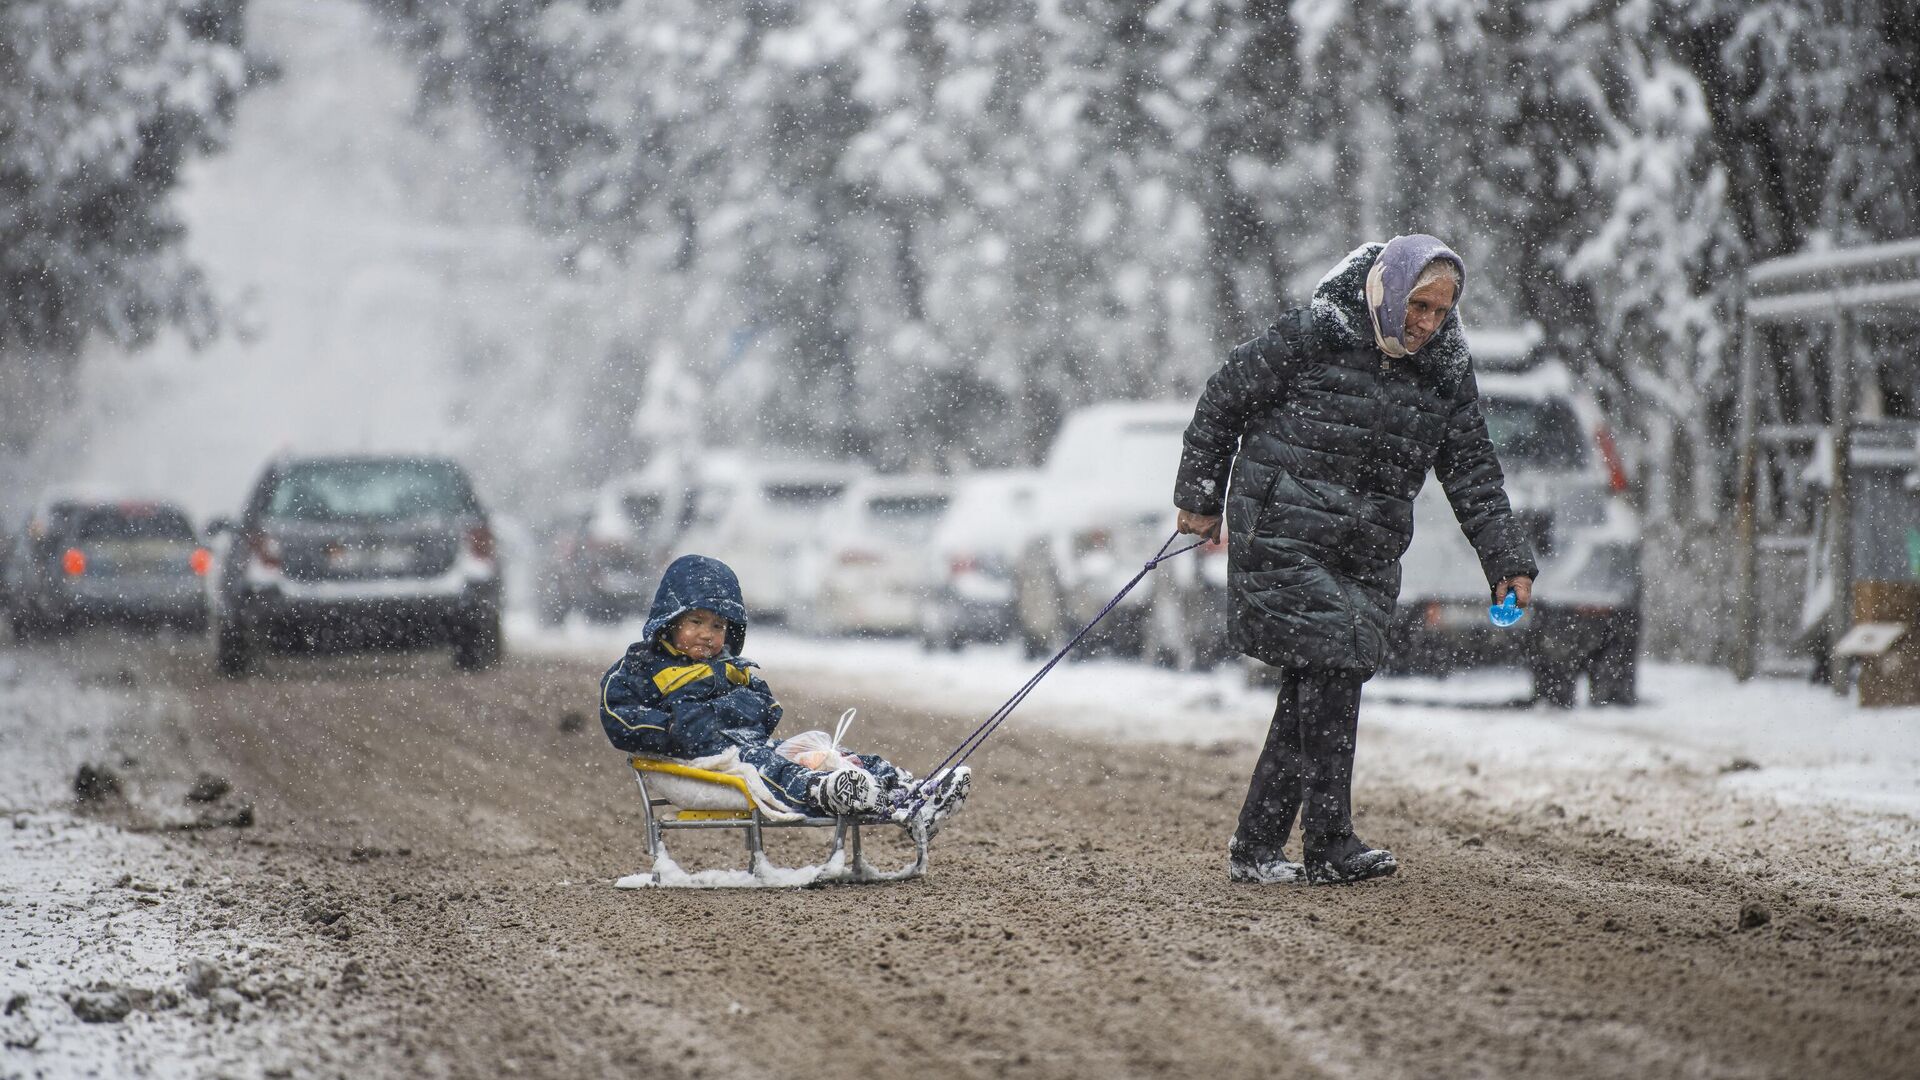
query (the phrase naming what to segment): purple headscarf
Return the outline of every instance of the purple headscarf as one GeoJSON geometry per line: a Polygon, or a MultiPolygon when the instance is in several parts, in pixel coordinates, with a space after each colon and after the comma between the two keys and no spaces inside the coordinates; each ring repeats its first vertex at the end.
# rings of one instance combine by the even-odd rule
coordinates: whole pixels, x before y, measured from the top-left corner
{"type": "Polygon", "coordinates": [[[1422,270],[1435,259],[1448,261],[1459,271],[1461,280],[1460,292],[1464,292],[1465,267],[1462,259],[1437,238],[1426,234],[1410,234],[1393,237],[1378,255],[1367,277],[1365,295],[1378,346],[1390,356],[1403,357],[1409,353],[1404,340],[1407,301],[1422,270]]]}

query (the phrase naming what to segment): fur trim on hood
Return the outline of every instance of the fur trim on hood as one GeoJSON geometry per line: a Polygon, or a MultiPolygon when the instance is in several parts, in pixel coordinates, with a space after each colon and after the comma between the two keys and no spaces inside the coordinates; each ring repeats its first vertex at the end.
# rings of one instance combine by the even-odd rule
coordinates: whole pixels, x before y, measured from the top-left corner
{"type": "MultiPolygon", "coordinates": [[[[1334,266],[1318,283],[1310,305],[1317,334],[1335,347],[1350,348],[1364,346],[1378,350],[1374,318],[1366,294],[1368,276],[1386,244],[1373,242],[1361,245],[1334,266]]],[[[1441,328],[1424,347],[1404,359],[1425,375],[1451,388],[1466,374],[1471,363],[1457,309],[1449,313],[1441,328]]],[[[1404,312],[1404,298],[1398,307],[1404,312]]]]}

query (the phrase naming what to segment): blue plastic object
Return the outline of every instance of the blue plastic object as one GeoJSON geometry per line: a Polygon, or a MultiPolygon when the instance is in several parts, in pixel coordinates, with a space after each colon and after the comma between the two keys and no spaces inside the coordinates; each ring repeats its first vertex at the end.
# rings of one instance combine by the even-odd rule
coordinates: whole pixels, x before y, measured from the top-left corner
{"type": "Polygon", "coordinates": [[[1517,593],[1509,591],[1501,604],[1489,605],[1489,618],[1494,625],[1502,627],[1512,626],[1522,618],[1525,612],[1517,605],[1517,593]]]}

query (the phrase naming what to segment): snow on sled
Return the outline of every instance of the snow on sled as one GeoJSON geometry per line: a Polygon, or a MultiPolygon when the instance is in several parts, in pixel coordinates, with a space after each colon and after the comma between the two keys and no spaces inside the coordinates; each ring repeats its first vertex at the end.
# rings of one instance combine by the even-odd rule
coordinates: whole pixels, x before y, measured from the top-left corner
{"type": "Polygon", "coordinates": [[[749,768],[730,771],[698,767],[706,763],[725,768],[727,763],[716,760],[693,763],[634,755],[629,758],[643,800],[648,854],[653,860],[651,871],[620,878],[614,886],[625,889],[657,887],[704,888],[800,887],[834,883],[858,884],[908,880],[924,875],[928,861],[929,827],[919,815],[904,825],[879,815],[817,817],[780,812],[754,796],[758,779],[749,768]],[[706,870],[689,873],[672,860],[665,842],[666,832],[686,830],[734,829],[743,832],[749,861],[745,870],[706,870]],[[832,838],[826,861],[809,866],[779,867],[764,854],[763,831],[782,828],[832,829],[832,838]],[[862,826],[887,826],[906,830],[915,847],[912,861],[900,869],[885,872],[872,866],[863,855],[862,826]]]}

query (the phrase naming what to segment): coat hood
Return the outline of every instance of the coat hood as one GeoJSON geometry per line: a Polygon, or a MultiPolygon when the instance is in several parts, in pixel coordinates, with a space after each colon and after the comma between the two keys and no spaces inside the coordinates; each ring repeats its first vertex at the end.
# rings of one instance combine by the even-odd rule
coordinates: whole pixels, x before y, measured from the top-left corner
{"type": "Polygon", "coordinates": [[[702,609],[713,611],[729,622],[726,642],[729,652],[737,658],[743,651],[747,625],[747,616],[737,575],[723,561],[700,555],[685,555],[675,560],[663,574],[648,618],[643,628],[643,641],[651,643],[679,616],[691,610],[702,609]]]}
{"type": "MultiPolygon", "coordinates": [[[[1373,242],[1358,247],[1327,272],[1316,287],[1311,304],[1316,331],[1337,346],[1379,348],[1375,324],[1396,326],[1396,335],[1404,330],[1406,292],[1425,264],[1433,258],[1448,259],[1464,269],[1461,260],[1436,239],[1424,236],[1396,237],[1392,245],[1373,242]],[[1396,245],[1381,276],[1388,285],[1378,313],[1367,297],[1368,279],[1384,252],[1396,245]],[[1406,284],[1396,299],[1392,294],[1403,276],[1406,284]]],[[[1469,370],[1470,358],[1456,307],[1427,345],[1404,359],[1425,374],[1450,387],[1469,370]]]]}

